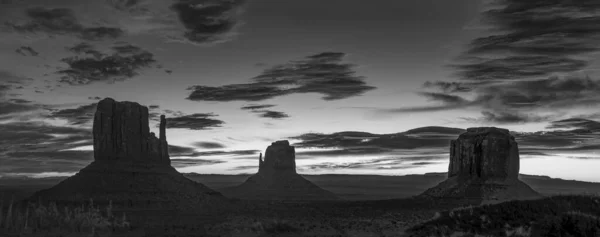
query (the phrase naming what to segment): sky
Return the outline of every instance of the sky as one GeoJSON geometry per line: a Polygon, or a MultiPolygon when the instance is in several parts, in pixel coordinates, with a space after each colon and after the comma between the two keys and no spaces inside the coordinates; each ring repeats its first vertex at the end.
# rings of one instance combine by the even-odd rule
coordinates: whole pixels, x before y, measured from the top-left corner
{"type": "Polygon", "coordinates": [[[600,152],[600,81],[597,74],[600,39],[600,4],[590,0],[574,1],[561,0],[524,3],[516,0],[472,1],[413,0],[399,1],[379,0],[367,3],[357,0],[268,0],[252,1],[230,0],[2,0],[0,4],[0,150],[0,176],[22,175],[38,177],[71,175],[92,161],[90,130],[96,103],[106,96],[121,101],[135,101],[150,108],[153,132],[159,115],[167,115],[167,136],[173,165],[181,172],[232,174],[257,172],[259,154],[273,141],[288,139],[296,147],[298,172],[304,174],[366,174],[399,175],[447,171],[449,142],[469,127],[492,126],[510,129],[519,143],[521,154],[521,173],[599,182],[600,152]]]}

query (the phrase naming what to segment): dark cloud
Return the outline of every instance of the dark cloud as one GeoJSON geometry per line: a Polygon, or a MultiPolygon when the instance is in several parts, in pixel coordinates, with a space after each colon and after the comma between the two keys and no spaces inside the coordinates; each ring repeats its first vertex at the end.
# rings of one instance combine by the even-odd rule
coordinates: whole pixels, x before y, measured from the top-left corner
{"type": "Polygon", "coordinates": [[[112,53],[106,54],[96,50],[88,44],[83,43],[69,49],[73,52],[78,53],[78,55],[64,58],[61,61],[67,64],[69,68],[57,72],[62,75],[61,82],[67,83],[72,85],[87,84],[98,81],[112,81],[129,79],[139,74],[139,70],[149,67],[156,62],[153,54],[136,46],[130,45],[118,45],[112,48],[112,53]]]}
{"type": "Polygon", "coordinates": [[[102,98],[103,97],[96,96],[94,97],[88,97],[89,100],[101,100],[102,98]]]}
{"type": "Polygon", "coordinates": [[[2,101],[0,97],[0,116],[3,116],[12,114],[25,112],[34,111],[39,109],[39,106],[31,104],[20,103],[16,102],[8,101],[2,101]]]}
{"type": "Polygon", "coordinates": [[[0,148],[0,163],[2,163],[0,170],[4,173],[29,173],[52,172],[74,172],[82,168],[86,165],[93,159],[93,151],[65,150],[79,147],[92,145],[92,141],[91,130],[64,126],[55,126],[39,122],[14,122],[0,124],[0,148]]]}
{"type": "Polygon", "coordinates": [[[569,118],[571,119],[566,119],[557,121],[553,121],[550,125],[545,128],[550,129],[570,129],[568,130],[575,129],[596,130],[600,130],[600,122],[595,121],[587,119],[577,118],[569,118]]]}
{"type": "Polygon", "coordinates": [[[596,130],[582,129],[573,129],[571,130],[541,131],[540,132],[528,133],[516,132],[513,134],[519,144],[520,149],[529,152],[543,152],[551,155],[556,152],[583,151],[600,151],[600,131],[596,130]]]}
{"type": "Polygon", "coordinates": [[[150,104],[149,109],[157,109],[161,107],[158,105],[151,105],[150,104]]]}
{"type": "Polygon", "coordinates": [[[194,145],[194,146],[199,148],[210,149],[225,148],[226,146],[220,143],[214,142],[196,142],[192,144],[194,145]]]}
{"type": "Polygon", "coordinates": [[[466,63],[456,66],[462,79],[473,80],[498,80],[515,79],[519,80],[530,77],[546,77],[559,72],[574,72],[582,69],[589,63],[574,57],[599,50],[600,40],[600,30],[597,26],[600,22],[600,17],[597,13],[600,9],[600,5],[591,0],[577,1],[549,1],[543,2],[533,1],[503,0],[494,2],[497,6],[482,13],[483,23],[490,27],[495,34],[474,39],[469,46],[470,48],[464,53],[463,58],[469,59],[466,63]]]}
{"type": "Polygon", "coordinates": [[[284,95],[289,94],[286,90],[273,86],[267,85],[263,85],[260,83],[253,83],[251,84],[234,84],[217,87],[205,86],[192,86],[187,89],[192,91],[187,99],[195,101],[224,101],[222,102],[231,101],[261,101],[284,95]]]}
{"type": "Polygon", "coordinates": [[[269,104],[266,104],[262,105],[248,105],[240,108],[243,110],[256,110],[270,108],[276,106],[274,105],[269,104]]]}
{"type": "Polygon", "coordinates": [[[222,150],[218,151],[210,151],[198,152],[195,148],[189,147],[179,146],[173,145],[169,145],[169,153],[171,157],[195,157],[212,156],[235,155],[253,155],[259,152],[258,150],[240,150],[226,151],[222,150]]]}
{"type": "Polygon", "coordinates": [[[22,104],[26,104],[31,103],[33,102],[28,100],[22,99],[17,98],[15,99],[9,99],[8,101],[13,103],[22,104]]]}
{"type": "Polygon", "coordinates": [[[188,147],[179,146],[173,145],[169,145],[169,154],[172,156],[184,156],[196,152],[194,148],[188,147]]]}
{"type": "Polygon", "coordinates": [[[568,76],[560,78],[555,76],[546,79],[518,81],[499,84],[491,84],[479,87],[473,90],[475,96],[473,100],[468,100],[455,95],[440,93],[421,92],[420,94],[433,100],[442,101],[446,105],[434,106],[422,106],[385,110],[389,112],[424,112],[463,109],[469,107],[476,107],[483,110],[481,118],[469,119],[474,121],[502,123],[542,122],[551,120],[561,115],[559,111],[577,107],[586,108],[600,104],[600,80],[594,80],[586,76],[568,76]],[[552,116],[536,115],[540,111],[555,112],[552,116]]]}
{"type": "Polygon", "coordinates": [[[211,113],[195,113],[197,114],[186,115],[178,117],[167,117],[167,128],[179,128],[195,130],[203,130],[217,127],[221,127],[221,125],[225,122],[215,119],[210,118],[218,116],[211,113]]]}
{"type": "Polygon", "coordinates": [[[232,36],[231,33],[239,23],[238,15],[244,2],[243,0],[219,0],[215,1],[197,0],[175,0],[176,3],[171,5],[171,9],[177,13],[179,20],[186,30],[182,37],[193,43],[210,43],[226,41],[232,36]]]}
{"type": "Polygon", "coordinates": [[[58,110],[50,113],[47,118],[63,119],[68,121],[72,125],[80,125],[88,123],[93,121],[93,120],[97,105],[96,103],[91,103],[93,104],[83,105],[76,108],[58,110]]]}
{"type": "Polygon", "coordinates": [[[116,9],[126,11],[130,11],[140,6],[140,3],[144,2],[141,0],[105,0],[108,5],[116,9]]]}
{"type": "Polygon", "coordinates": [[[455,104],[453,105],[464,104],[468,101],[460,96],[452,95],[443,93],[427,92],[420,92],[419,94],[423,96],[428,98],[433,101],[439,101],[444,103],[445,104],[455,104]]]}
{"type": "Polygon", "coordinates": [[[534,114],[529,113],[525,113],[514,111],[503,111],[499,112],[487,111],[481,111],[482,117],[478,118],[463,118],[467,121],[474,122],[486,123],[507,124],[530,123],[534,123],[546,121],[551,119],[551,116],[542,116],[534,114]]]}
{"type": "Polygon", "coordinates": [[[68,150],[66,151],[55,151],[33,152],[24,151],[12,152],[6,153],[6,156],[14,158],[23,159],[28,159],[35,160],[43,162],[47,160],[52,160],[56,161],[60,160],[67,161],[78,161],[82,164],[86,164],[94,160],[93,151],[89,150],[68,150]]]}
{"type": "Polygon", "coordinates": [[[306,57],[301,60],[293,61],[286,64],[277,65],[265,70],[262,74],[253,78],[254,83],[226,85],[218,87],[200,86],[193,86],[187,89],[193,90],[187,99],[197,101],[260,101],[285,95],[301,93],[316,93],[324,95],[323,100],[337,100],[361,95],[366,92],[375,88],[366,84],[361,76],[356,76],[353,64],[341,63],[345,53],[330,52],[326,52],[306,57]]]}
{"type": "Polygon", "coordinates": [[[255,111],[261,115],[259,116],[265,118],[280,119],[289,117],[289,115],[283,112],[268,110],[263,110],[259,111],[255,111]]]}
{"type": "MultiPolygon", "coordinates": [[[[490,3],[490,8],[482,13],[483,22],[490,30],[490,34],[474,39],[451,67],[460,78],[461,82],[427,82],[424,86],[428,88],[436,88],[445,94],[435,95],[434,99],[454,103],[449,106],[430,106],[389,110],[393,112],[423,112],[465,108],[475,106],[484,111],[482,117],[475,120],[502,123],[540,122],[554,119],[565,110],[576,108],[586,108],[600,104],[600,80],[591,79],[582,72],[589,64],[588,54],[598,52],[600,48],[600,28],[596,27],[600,22],[600,5],[590,0],[578,1],[538,1],[496,0],[490,3]],[[471,92],[476,96],[468,103],[459,103],[460,98],[450,94],[460,92],[471,92]],[[539,116],[539,112],[552,112],[554,116],[539,116]]],[[[424,96],[431,99],[434,95],[430,93],[420,93],[424,96]]]]}
{"type": "Polygon", "coordinates": [[[422,85],[426,88],[435,88],[445,93],[470,92],[474,89],[471,86],[466,83],[458,82],[452,82],[436,81],[434,82],[428,81],[422,85]]]}
{"type": "MultiPolygon", "coordinates": [[[[429,148],[442,148],[449,147],[450,140],[455,139],[464,129],[437,127],[424,127],[426,128],[410,130],[406,132],[390,134],[374,134],[362,132],[342,132],[327,134],[310,133],[290,138],[300,140],[300,142],[294,143],[293,146],[304,148],[335,148],[344,150],[349,153],[361,153],[365,154],[370,153],[375,154],[385,152],[389,152],[390,149],[406,149],[429,148]]],[[[332,151],[339,154],[340,151],[332,151]]],[[[333,152],[331,151],[324,151],[325,152],[333,152]]]]}
{"type": "Polygon", "coordinates": [[[72,9],[66,8],[54,8],[32,7],[25,10],[25,14],[29,19],[29,21],[23,24],[17,24],[10,22],[5,22],[5,24],[17,32],[26,33],[45,33],[51,35],[71,35],[86,40],[93,40],[112,39],[117,38],[125,33],[120,28],[103,26],[99,27],[88,27],[81,24],[75,15],[75,13],[72,9]]]}
{"type": "Polygon", "coordinates": [[[215,160],[195,159],[171,159],[171,165],[175,168],[181,168],[193,166],[206,165],[222,163],[224,163],[224,161],[215,160]]]}
{"type": "Polygon", "coordinates": [[[36,56],[40,54],[32,48],[28,46],[22,46],[15,50],[15,52],[23,56],[36,56]]]}
{"type": "Polygon", "coordinates": [[[304,171],[327,170],[354,169],[372,169],[385,170],[400,170],[405,169],[416,168],[426,166],[433,164],[438,164],[435,162],[421,162],[407,163],[400,159],[396,158],[386,158],[382,159],[376,159],[364,161],[357,161],[340,163],[326,162],[321,163],[317,164],[298,167],[299,170],[304,171]]]}

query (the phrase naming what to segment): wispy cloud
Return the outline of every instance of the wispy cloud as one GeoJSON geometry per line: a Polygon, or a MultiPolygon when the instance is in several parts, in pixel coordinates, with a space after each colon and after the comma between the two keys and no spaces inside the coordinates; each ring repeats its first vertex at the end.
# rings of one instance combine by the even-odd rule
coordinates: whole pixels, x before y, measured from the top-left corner
{"type": "Polygon", "coordinates": [[[285,64],[277,65],[265,70],[261,75],[254,77],[252,83],[227,85],[216,87],[196,85],[188,88],[191,92],[187,99],[195,101],[260,101],[291,94],[308,93],[316,93],[324,95],[323,100],[337,100],[361,95],[366,92],[375,88],[368,85],[363,81],[363,77],[355,75],[354,64],[341,63],[346,54],[337,52],[326,52],[309,56],[301,60],[293,61],[285,64]]]}
{"type": "Polygon", "coordinates": [[[29,19],[29,20],[23,23],[6,22],[5,25],[10,27],[15,31],[22,33],[45,33],[51,35],[72,35],[85,40],[113,39],[119,37],[124,33],[123,30],[117,27],[95,26],[84,26],[77,18],[74,10],[69,8],[57,8],[35,7],[29,7],[24,12],[29,19]]]}
{"type": "Polygon", "coordinates": [[[194,113],[196,114],[185,115],[177,117],[167,117],[167,128],[180,128],[194,130],[203,130],[218,127],[222,127],[220,126],[226,122],[216,119],[211,118],[218,116],[211,113],[194,113]]]}
{"type": "Polygon", "coordinates": [[[589,54],[600,51],[600,30],[594,26],[600,24],[600,5],[589,1],[576,2],[548,1],[543,3],[512,0],[493,1],[492,7],[481,13],[483,21],[490,34],[472,40],[465,51],[450,65],[460,81],[448,81],[428,82],[424,84],[425,88],[434,89],[440,92],[419,92],[420,95],[437,102],[442,102],[442,105],[392,109],[383,110],[391,113],[425,112],[473,108],[481,108],[482,116],[478,118],[466,118],[470,121],[502,124],[552,121],[574,108],[586,108],[600,104],[600,80],[588,78],[582,71],[590,64],[589,54]]]}
{"type": "Polygon", "coordinates": [[[69,68],[56,72],[62,76],[60,81],[66,83],[73,85],[89,84],[93,82],[102,81],[113,82],[117,80],[123,80],[131,78],[138,75],[140,69],[147,68],[156,62],[153,54],[139,47],[128,44],[119,44],[115,45],[111,48],[109,53],[103,53],[87,43],[81,43],[69,49],[71,51],[77,53],[77,55],[65,58],[60,60],[68,65],[69,68]]]}

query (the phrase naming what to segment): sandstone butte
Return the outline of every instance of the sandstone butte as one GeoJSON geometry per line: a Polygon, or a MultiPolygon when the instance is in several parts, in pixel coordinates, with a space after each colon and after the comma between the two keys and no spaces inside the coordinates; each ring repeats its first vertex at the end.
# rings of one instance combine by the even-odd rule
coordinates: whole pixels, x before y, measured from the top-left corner
{"type": "Polygon", "coordinates": [[[99,102],[95,113],[93,125],[93,137],[94,161],[74,175],[64,180],[51,188],[37,192],[29,199],[34,201],[41,200],[69,204],[92,200],[96,203],[106,203],[110,201],[113,205],[128,208],[160,208],[170,209],[189,208],[205,206],[215,206],[229,202],[226,197],[200,183],[190,180],[174,169],[170,164],[165,128],[167,121],[163,114],[160,118],[158,139],[149,129],[149,117],[148,108],[137,103],[131,102],[118,102],[110,98],[105,98],[99,102]]]}
{"type": "Polygon", "coordinates": [[[491,127],[480,127],[476,128],[469,128],[455,140],[450,141],[450,160],[447,179],[436,186],[425,191],[421,196],[425,196],[437,198],[448,198],[478,200],[484,203],[491,203],[512,200],[534,199],[542,196],[518,179],[520,159],[518,145],[514,138],[507,129],[491,127]]]}
{"type": "Polygon", "coordinates": [[[295,153],[295,148],[289,144],[287,140],[273,142],[266,150],[263,162],[262,152],[259,157],[259,169],[257,173],[248,178],[245,182],[240,185],[228,188],[222,190],[223,194],[232,197],[244,199],[267,200],[307,201],[314,200],[339,200],[337,196],[329,191],[323,189],[307,180],[296,172],[295,153]]]}

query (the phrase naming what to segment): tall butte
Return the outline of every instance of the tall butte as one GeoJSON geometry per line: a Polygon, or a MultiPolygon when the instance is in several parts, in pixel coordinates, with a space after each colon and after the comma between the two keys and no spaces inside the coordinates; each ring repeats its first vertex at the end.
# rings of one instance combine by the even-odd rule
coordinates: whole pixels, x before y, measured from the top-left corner
{"type": "Polygon", "coordinates": [[[541,196],[526,184],[518,179],[520,162],[518,144],[508,130],[494,127],[480,127],[478,128],[469,128],[455,140],[451,141],[450,154],[450,160],[447,179],[436,186],[427,190],[421,195],[439,198],[451,198],[477,200],[483,203],[489,203],[519,199],[528,199],[537,198],[541,196]]]}
{"type": "Polygon", "coordinates": [[[114,206],[137,208],[163,208],[170,209],[202,207],[227,202],[226,198],[219,193],[203,185],[185,177],[171,166],[168,151],[168,144],[166,138],[166,118],[161,115],[159,129],[160,133],[158,138],[149,129],[148,108],[134,102],[118,102],[110,98],[99,101],[94,118],[93,133],[94,161],[74,175],[64,180],[51,188],[37,192],[29,199],[51,201],[61,203],[76,203],[93,199],[95,203],[106,203],[112,201],[114,206]]]}
{"type": "Polygon", "coordinates": [[[222,193],[228,196],[245,199],[274,200],[288,200],[299,201],[322,200],[339,200],[337,196],[329,191],[323,189],[307,180],[296,172],[295,153],[295,148],[289,144],[287,140],[273,142],[266,150],[263,162],[262,152],[259,157],[259,168],[258,173],[250,177],[243,183],[237,186],[223,189],[222,193]]]}

